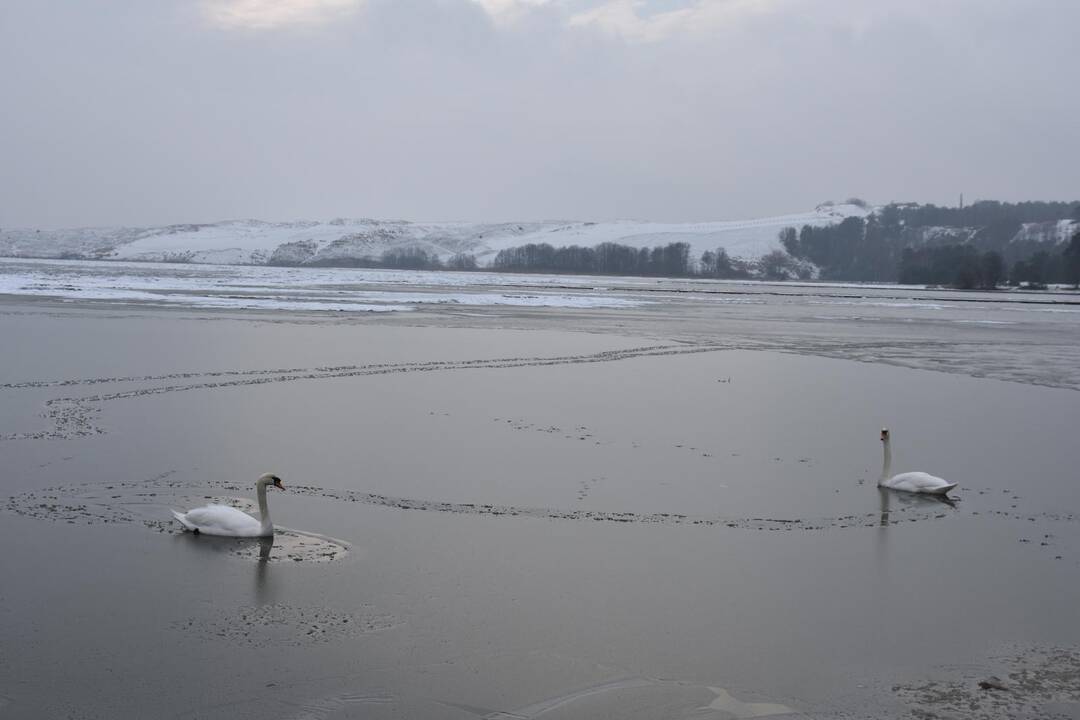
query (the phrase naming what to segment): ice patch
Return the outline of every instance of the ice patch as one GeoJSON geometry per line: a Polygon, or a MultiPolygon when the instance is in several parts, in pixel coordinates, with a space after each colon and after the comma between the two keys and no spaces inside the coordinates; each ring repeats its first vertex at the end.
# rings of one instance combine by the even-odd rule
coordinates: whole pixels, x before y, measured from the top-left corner
{"type": "MultiPolygon", "coordinates": [[[[71,300],[156,303],[205,308],[357,312],[413,311],[417,305],[500,306],[569,308],[624,308],[647,304],[644,300],[601,294],[553,292],[543,285],[565,284],[566,278],[537,277],[539,288],[531,292],[505,292],[518,282],[504,276],[482,274],[440,273],[236,266],[179,266],[172,264],[107,263],[84,261],[0,261],[0,294],[52,297],[71,300]],[[467,286],[478,287],[474,292],[444,291],[467,286]],[[423,292],[424,287],[441,288],[442,292],[423,292]],[[492,288],[488,293],[480,290],[479,285],[492,288]],[[392,289],[405,284],[409,289],[392,289]],[[391,289],[372,290],[372,286],[391,289]]],[[[586,283],[582,283],[582,290],[591,290],[586,283]]]]}
{"type": "Polygon", "coordinates": [[[865,299],[867,300],[816,300],[808,301],[807,304],[814,305],[853,305],[877,307],[898,308],[907,308],[937,310],[945,309],[945,305],[934,303],[879,301],[865,299]]]}

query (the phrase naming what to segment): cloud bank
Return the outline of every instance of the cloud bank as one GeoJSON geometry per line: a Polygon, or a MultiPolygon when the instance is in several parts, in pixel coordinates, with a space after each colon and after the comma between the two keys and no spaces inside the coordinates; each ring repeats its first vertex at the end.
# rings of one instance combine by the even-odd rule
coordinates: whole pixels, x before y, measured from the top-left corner
{"type": "Polygon", "coordinates": [[[1071,68],[1080,67],[1080,4],[1061,0],[905,0],[304,0],[90,0],[55,3],[13,0],[0,6],[0,64],[21,71],[0,74],[5,111],[0,117],[0,227],[19,227],[186,222],[248,217],[278,219],[364,216],[418,219],[726,219],[804,210],[823,200],[859,194],[874,202],[912,200],[954,203],[957,198],[1072,199],[1080,194],[1079,96],[1074,91],[1071,68]]]}

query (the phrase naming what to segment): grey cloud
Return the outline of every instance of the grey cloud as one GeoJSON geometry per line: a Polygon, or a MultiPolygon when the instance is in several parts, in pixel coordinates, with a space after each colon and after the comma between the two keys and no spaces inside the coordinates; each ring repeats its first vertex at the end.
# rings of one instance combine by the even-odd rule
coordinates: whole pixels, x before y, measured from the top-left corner
{"type": "MultiPolygon", "coordinates": [[[[214,29],[193,2],[42,2],[14,0],[0,8],[0,64],[19,70],[0,75],[6,110],[1,116],[0,226],[161,223],[243,217],[274,219],[347,215],[428,219],[649,218],[663,220],[703,220],[789,212],[858,192],[873,201],[906,200],[953,202],[960,191],[969,197],[1070,199],[1080,194],[1080,138],[1074,130],[1080,107],[1070,74],[1080,63],[1080,45],[1069,35],[1080,23],[1080,4],[1050,0],[923,3],[789,0],[715,24],[701,22],[649,43],[570,24],[570,19],[598,3],[551,3],[525,8],[510,21],[490,14],[472,0],[370,0],[357,12],[328,24],[262,32],[214,29]]],[[[657,2],[652,11],[702,5],[657,2]]]]}

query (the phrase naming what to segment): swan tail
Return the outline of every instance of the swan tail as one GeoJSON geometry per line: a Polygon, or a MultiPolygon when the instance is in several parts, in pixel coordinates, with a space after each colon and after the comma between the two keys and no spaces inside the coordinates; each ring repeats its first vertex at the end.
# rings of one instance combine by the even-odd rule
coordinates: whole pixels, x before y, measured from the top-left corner
{"type": "Polygon", "coordinates": [[[939,488],[935,488],[932,493],[936,495],[945,495],[952,490],[957,487],[957,483],[952,483],[946,485],[939,488]]]}
{"type": "Polygon", "coordinates": [[[187,530],[195,530],[196,526],[189,521],[187,519],[184,514],[178,512],[172,509],[171,511],[176,520],[180,522],[187,530]]]}

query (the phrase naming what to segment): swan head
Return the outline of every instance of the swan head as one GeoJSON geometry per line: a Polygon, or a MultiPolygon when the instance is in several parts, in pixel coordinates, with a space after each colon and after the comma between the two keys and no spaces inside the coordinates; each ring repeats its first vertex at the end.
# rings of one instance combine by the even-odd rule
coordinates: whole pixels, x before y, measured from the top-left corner
{"type": "Polygon", "coordinates": [[[888,441],[890,437],[890,432],[886,427],[881,430],[880,438],[882,442],[888,441]]]}
{"type": "Polygon", "coordinates": [[[257,482],[257,485],[272,485],[277,488],[283,490],[285,489],[279,476],[269,473],[268,473],[261,476],[257,482]]]}

